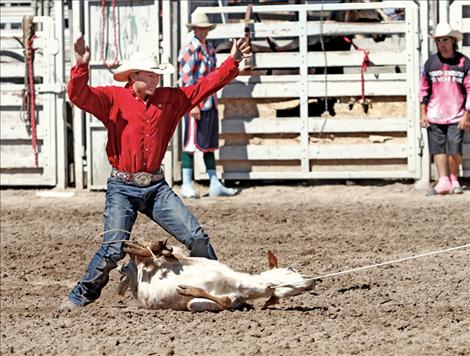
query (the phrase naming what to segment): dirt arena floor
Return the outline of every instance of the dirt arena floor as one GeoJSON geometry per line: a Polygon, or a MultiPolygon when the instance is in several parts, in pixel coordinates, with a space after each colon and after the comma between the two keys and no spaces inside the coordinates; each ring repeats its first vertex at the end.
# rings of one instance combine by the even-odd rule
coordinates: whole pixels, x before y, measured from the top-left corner
{"type": "MultiPolygon", "coordinates": [[[[470,355],[470,248],[322,279],[312,291],[283,301],[267,310],[260,310],[263,300],[255,301],[251,310],[198,313],[142,310],[129,293],[120,298],[116,292],[119,274],[113,270],[110,282],[97,302],[79,311],[59,312],[57,306],[84,271],[86,265],[100,243],[94,239],[102,230],[103,192],[82,192],[71,198],[41,198],[32,190],[1,190],[1,354],[52,355],[338,355],[470,355]]],[[[426,197],[410,184],[392,183],[381,185],[258,186],[246,188],[239,196],[231,198],[205,198],[187,203],[211,237],[221,261],[237,270],[255,273],[263,271],[267,266],[266,250],[273,249],[282,266],[290,266],[306,274],[317,276],[463,245],[470,244],[470,190],[459,196],[426,197]]],[[[139,216],[133,233],[146,238],[161,239],[166,235],[145,217],[139,216]]]]}

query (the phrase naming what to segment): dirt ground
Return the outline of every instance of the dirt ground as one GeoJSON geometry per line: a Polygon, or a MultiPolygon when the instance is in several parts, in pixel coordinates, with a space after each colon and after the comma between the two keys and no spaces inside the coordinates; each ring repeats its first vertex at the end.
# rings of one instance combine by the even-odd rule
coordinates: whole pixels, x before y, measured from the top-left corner
{"type": "MultiPolygon", "coordinates": [[[[95,238],[102,230],[103,192],[81,192],[70,198],[41,198],[32,190],[1,190],[1,354],[126,355],[311,355],[315,354],[412,355],[470,355],[470,248],[321,279],[313,291],[284,300],[267,310],[261,310],[262,300],[253,302],[253,309],[215,313],[200,313],[142,310],[129,293],[120,298],[116,292],[118,272],[112,271],[110,282],[97,302],[79,311],[59,312],[56,308],[83,272],[90,258],[100,244],[95,238]]],[[[236,270],[254,273],[263,271],[267,266],[266,250],[273,249],[282,266],[290,266],[305,274],[317,276],[458,246],[470,244],[470,190],[459,196],[426,197],[410,184],[391,183],[380,185],[251,186],[234,198],[205,198],[186,202],[211,237],[220,259],[236,270]]],[[[165,238],[165,233],[145,217],[139,216],[133,232],[139,236],[155,239],[165,238]]]]}

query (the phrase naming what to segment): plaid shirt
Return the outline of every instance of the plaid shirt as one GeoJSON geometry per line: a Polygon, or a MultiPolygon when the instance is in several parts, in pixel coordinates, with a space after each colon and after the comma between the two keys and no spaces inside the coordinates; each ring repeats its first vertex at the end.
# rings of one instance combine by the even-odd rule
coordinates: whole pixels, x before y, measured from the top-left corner
{"type": "MultiPolygon", "coordinates": [[[[203,46],[197,37],[193,37],[189,43],[180,50],[178,58],[179,66],[179,79],[178,83],[180,87],[184,87],[195,84],[201,78],[216,70],[216,54],[214,46],[209,42],[205,43],[208,45],[203,46]]],[[[216,95],[211,95],[199,105],[200,109],[205,111],[217,106],[216,95]]]]}

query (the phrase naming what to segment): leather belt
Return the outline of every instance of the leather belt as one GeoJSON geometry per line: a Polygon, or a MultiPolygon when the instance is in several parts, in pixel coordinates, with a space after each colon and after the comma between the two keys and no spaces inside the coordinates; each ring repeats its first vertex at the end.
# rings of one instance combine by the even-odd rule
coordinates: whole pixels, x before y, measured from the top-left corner
{"type": "Polygon", "coordinates": [[[139,187],[147,187],[153,182],[160,181],[158,180],[164,179],[164,172],[163,168],[159,168],[157,172],[153,173],[144,172],[130,173],[118,170],[113,168],[111,175],[113,177],[115,177],[125,182],[134,184],[139,187]]]}

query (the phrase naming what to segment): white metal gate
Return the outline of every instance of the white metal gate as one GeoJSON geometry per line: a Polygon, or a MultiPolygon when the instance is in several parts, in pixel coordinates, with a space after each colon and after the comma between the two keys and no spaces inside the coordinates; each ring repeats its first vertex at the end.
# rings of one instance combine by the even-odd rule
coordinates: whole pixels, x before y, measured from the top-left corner
{"type": "MultiPolygon", "coordinates": [[[[418,82],[420,66],[420,35],[418,6],[409,0],[385,3],[317,4],[295,5],[261,5],[252,7],[255,14],[296,12],[298,21],[253,23],[253,38],[295,39],[299,44],[297,51],[278,53],[257,53],[253,60],[255,67],[277,69],[289,67],[298,69],[298,75],[270,75],[240,76],[219,93],[220,103],[227,107],[232,99],[282,99],[287,97],[298,98],[300,105],[300,117],[249,117],[222,119],[221,132],[225,142],[215,156],[223,168],[223,178],[228,179],[299,179],[372,178],[422,178],[423,140],[419,124],[418,82]],[[397,36],[403,48],[388,48],[370,53],[369,58],[377,66],[401,66],[405,72],[383,73],[374,73],[374,68],[369,68],[365,76],[365,97],[380,97],[400,96],[405,98],[406,108],[404,115],[400,117],[385,116],[381,117],[349,117],[347,121],[341,117],[308,117],[308,103],[310,98],[361,96],[360,73],[354,74],[329,75],[326,90],[324,75],[309,75],[309,67],[332,65],[361,67],[362,56],[358,51],[338,52],[328,52],[326,64],[322,52],[308,52],[308,37],[326,35],[379,34],[397,36]],[[350,23],[307,21],[307,13],[350,10],[381,9],[386,8],[404,8],[406,15],[403,21],[368,23],[350,23]],[[388,133],[401,133],[406,138],[402,142],[331,144],[318,143],[311,139],[318,134],[330,135],[363,132],[381,135],[388,133]],[[227,137],[244,134],[248,142],[252,137],[275,134],[287,136],[298,134],[297,143],[264,145],[258,143],[227,144],[227,137]],[[395,167],[391,165],[382,169],[366,164],[350,165],[341,162],[365,162],[369,160],[400,160],[404,163],[395,167]],[[257,171],[253,168],[256,162],[269,161],[269,166],[257,171]],[[334,169],[322,168],[322,162],[340,162],[334,169]],[[287,169],[281,170],[275,168],[288,161],[287,169]],[[293,166],[291,162],[300,162],[293,166]]],[[[209,40],[228,39],[242,37],[245,24],[240,21],[220,24],[209,34],[209,40]]],[[[228,7],[204,7],[197,9],[208,14],[237,14],[241,19],[246,10],[245,6],[228,7]]],[[[205,179],[205,173],[200,154],[195,169],[196,178],[205,179]]],[[[225,60],[226,55],[219,54],[219,61],[225,60]]],[[[190,17],[186,13],[186,19],[182,18],[182,25],[190,17]]]]}
{"type": "Polygon", "coordinates": [[[2,80],[0,84],[1,136],[1,150],[0,177],[2,186],[55,186],[64,189],[66,170],[64,149],[57,149],[59,140],[64,145],[65,139],[63,108],[65,101],[64,94],[63,73],[60,69],[63,64],[62,38],[58,34],[62,29],[56,26],[54,19],[50,17],[34,17],[34,23],[37,28],[33,46],[37,48],[34,63],[35,84],[38,162],[36,168],[32,144],[32,134],[27,129],[22,110],[24,85],[22,82],[25,75],[25,66],[23,56],[23,48],[15,38],[22,38],[23,34],[21,29],[22,17],[9,17],[1,16],[1,46],[2,54],[0,67],[2,80]]]}

